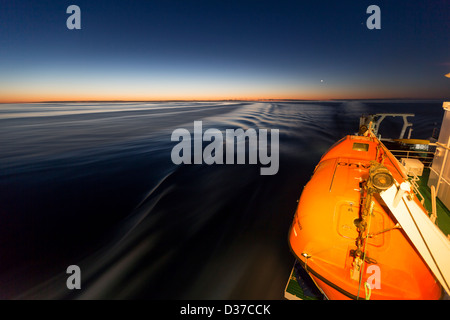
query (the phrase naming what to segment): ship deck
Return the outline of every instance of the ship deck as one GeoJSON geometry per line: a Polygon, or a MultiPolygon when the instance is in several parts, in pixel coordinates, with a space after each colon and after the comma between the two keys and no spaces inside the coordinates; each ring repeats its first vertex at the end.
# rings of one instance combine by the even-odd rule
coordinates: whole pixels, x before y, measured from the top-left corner
{"type": "MultiPolygon", "coordinates": [[[[450,210],[443,204],[439,198],[436,198],[436,207],[437,215],[436,224],[446,236],[450,235],[450,210]]],[[[427,185],[430,172],[430,168],[424,168],[422,176],[419,177],[420,180],[418,182],[420,192],[424,198],[424,202],[423,204],[426,210],[431,214],[432,211],[431,206],[431,193],[430,189],[427,185]]]]}

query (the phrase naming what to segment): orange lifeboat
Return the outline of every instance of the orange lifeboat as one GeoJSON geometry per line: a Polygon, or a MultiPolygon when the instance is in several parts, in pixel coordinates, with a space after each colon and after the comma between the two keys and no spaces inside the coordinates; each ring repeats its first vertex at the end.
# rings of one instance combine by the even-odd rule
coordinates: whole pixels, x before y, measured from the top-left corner
{"type": "MultiPolygon", "coordinates": [[[[395,183],[399,183],[408,179],[403,167],[375,136],[370,134],[366,136],[348,135],[336,143],[322,157],[311,179],[304,188],[289,233],[289,242],[291,250],[300,264],[311,277],[317,286],[328,299],[409,299],[440,299],[443,291],[441,286],[425,261],[406,234],[380,195],[395,183]]],[[[426,212],[413,192],[407,193],[409,197],[426,212]]]]}

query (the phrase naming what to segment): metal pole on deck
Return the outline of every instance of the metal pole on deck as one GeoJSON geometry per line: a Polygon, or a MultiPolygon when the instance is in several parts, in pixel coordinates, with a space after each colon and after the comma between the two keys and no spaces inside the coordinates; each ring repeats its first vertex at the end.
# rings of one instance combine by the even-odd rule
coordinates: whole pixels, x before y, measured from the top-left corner
{"type": "Polygon", "coordinates": [[[450,146],[450,136],[448,139],[447,145],[445,149],[445,153],[444,156],[443,161],[439,175],[436,187],[436,194],[438,194],[439,189],[442,178],[443,173],[447,159],[450,146]]]}

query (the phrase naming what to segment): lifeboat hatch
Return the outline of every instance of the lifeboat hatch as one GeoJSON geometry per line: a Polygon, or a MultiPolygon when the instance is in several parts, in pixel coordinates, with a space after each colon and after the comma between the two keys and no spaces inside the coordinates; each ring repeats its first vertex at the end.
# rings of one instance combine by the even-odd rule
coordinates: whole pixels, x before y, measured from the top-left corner
{"type": "MultiPolygon", "coordinates": [[[[337,215],[337,225],[336,225],[338,234],[342,237],[348,239],[355,240],[358,236],[357,223],[360,216],[359,212],[360,210],[360,206],[356,205],[352,202],[348,201],[338,202],[336,209],[337,215]]],[[[370,219],[370,226],[369,233],[373,234],[385,229],[385,225],[384,221],[383,214],[376,210],[374,210],[370,219]]],[[[383,245],[385,240],[385,233],[379,233],[377,235],[367,239],[367,244],[379,247],[383,245]]]]}
{"type": "Polygon", "coordinates": [[[337,231],[340,236],[350,239],[354,240],[358,237],[358,233],[354,221],[359,218],[360,206],[355,204],[351,202],[342,202],[337,204],[337,231]]]}
{"type": "Polygon", "coordinates": [[[363,151],[368,152],[369,150],[369,144],[367,143],[362,143],[354,142],[353,145],[352,149],[358,151],[363,151]]]}

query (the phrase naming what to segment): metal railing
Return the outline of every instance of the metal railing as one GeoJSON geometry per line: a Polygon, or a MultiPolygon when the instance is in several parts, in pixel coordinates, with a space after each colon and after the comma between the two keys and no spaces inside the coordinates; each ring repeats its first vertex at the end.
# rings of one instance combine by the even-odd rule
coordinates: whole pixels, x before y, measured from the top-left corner
{"type": "Polygon", "coordinates": [[[402,158],[411,159],[418,159],[425,165],[423,166],[428,168],[431,167],[432,163],[435,153],[435,151],[426,151],[404,150],[394,150],[390,149],[390,151],[400,162],[402,158]]]}
{"type": "Polygon", "coordinates": [[[410,182],[414,192],[419,199],[422,205],[424,204],[425,199],[424,197],[419,190],[418,180],[419,182],[420,180],[420,179],[417,175],[412,172],[411,175],[412,176],[410,180],[410,182]]]}
{"type": "MultiPolygon", "coordinates": [[[[401,159],[416,159],[422,162],[426,168],[431,168],[431,167],[435,153],[435,151],[431,151],[419,150],[421,151],[413,150],[394,150],[390,149],[390,151],[397,159],[397,160],[401,162],[401,159]]],[[[424,197],[419,190],[419,184],[420,178],[413,172],[409,172],[408,174],[410,177],[410,181],[413,191],[419,199],[422,205],[424,204],[424,197]]]]}

